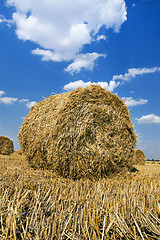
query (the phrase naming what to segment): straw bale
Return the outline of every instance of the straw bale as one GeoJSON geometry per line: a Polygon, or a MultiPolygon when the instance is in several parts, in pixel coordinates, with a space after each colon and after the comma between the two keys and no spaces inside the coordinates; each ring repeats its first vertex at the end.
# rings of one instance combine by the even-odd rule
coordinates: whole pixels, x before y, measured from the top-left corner
{"type": "Polygon", "coordinates": [[[133,155],[133,151],[136,141],[136,137],[127,107],[119,97],[97,85],[91,85],[85,88],[78,88],[73,91],[51,96],[43,101],[32,107],[29,113],[26,117],[21,127],[19,134],[19,140],[21,147],[25,154],[31,166],[38,168],[44,168],[51,169],[56,172],[61,176],[76,179],[83,177],[91,178],[94,177],[99,178],[121,170],[130,168],[132,165],[133,155]]]}
{"type": "Polygon", "coordinates": [[[144,153],[143,152],[143,151],[135,149],[134,150],[133,159],[133,163],[136,165],[144,165],[145,163],[146,158],[144,153]]]}
{"type": "Polygon", "coordinates": [[[20,156],[18,155],[23,155],[23,151],[21,150],[17,150],[13,152],[12,155],[13,156],[18,156],[16,155],[20,156]]]}
{"type": "Polygon", "coordinates": [[[14,148],[13,141],[7,137],[3,136],[0,136],[0,154],[5,155],[9,155],[13,153],[14,152],[14,148]]]}

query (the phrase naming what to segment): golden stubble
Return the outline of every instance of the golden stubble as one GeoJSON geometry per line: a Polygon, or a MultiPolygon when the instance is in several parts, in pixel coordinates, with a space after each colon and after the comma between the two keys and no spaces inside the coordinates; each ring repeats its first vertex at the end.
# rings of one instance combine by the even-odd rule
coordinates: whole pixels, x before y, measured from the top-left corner
{"type": "Polygon", "coordinates": [[[133,173],[128,172],[124,175],[120,174],[109,178],[103,178],[97,181],[95,180],[83,179],[74,181],[59,177],[54,173],[47,170],[35,170],[30,167],[24,156],[14,154],[13,156],[0,156],[0,239],[21,239],[25,240],[30,239],[43,239],[47,240],[54,239],[75,239],[79,240],[84,239],[88,240],[115,239],[159,239],[160,233],[160,214],[159,210],[160,192],[160,164],[147,163],[142,166],[134,166],[140,171],[133,173]]]}

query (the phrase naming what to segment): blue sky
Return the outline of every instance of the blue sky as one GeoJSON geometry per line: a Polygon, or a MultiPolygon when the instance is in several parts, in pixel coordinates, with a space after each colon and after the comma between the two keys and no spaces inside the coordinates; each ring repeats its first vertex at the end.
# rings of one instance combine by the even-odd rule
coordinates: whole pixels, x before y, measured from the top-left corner
{"type": "Polygon", "coordinates": [[[137,148],[143,150],[147,158],[160,159],[160,74],[160,1],[156,0],[84,0],[56,0],[52,1],[40,0],[29,0],[25,1],[17,0],[0,0],[0,135],[8,136],[14,141],[15,149],[19,148],[17,141],[17,137],[19,130],[24,118],[35,103],[53,94],[71,90],[79,86],[86,86],[92,83],[98,84],[116,94],[125,100],[130,112],[138,136],[137,148]]]}

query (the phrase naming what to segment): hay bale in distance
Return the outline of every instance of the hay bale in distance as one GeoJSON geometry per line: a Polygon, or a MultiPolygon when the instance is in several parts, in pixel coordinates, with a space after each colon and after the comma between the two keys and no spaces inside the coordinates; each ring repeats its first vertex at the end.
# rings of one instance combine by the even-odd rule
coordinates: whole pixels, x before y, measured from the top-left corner
{"type": "Polygon", "coordinates": [[[23,155],[23,151],[21,150],[17,150],[13,152],[12,155],[13,156],[18,156],[23,155]]]}
{"type": "Polygon", "coordinates": [[[24,152],[30,164],[34,167],[51,169],[56,172],[61,176],[76,179],[83,177],[91,178],[94,177],[99,178],[124,169],[132,167],[133,151],[136,141],[136,137],[127,107],[119,97],[97,85],[91,85],[85,88],[79,88],[70,92],[54,95],[40,102],[32,108],[22,124],[19,134],[19,140],[21,148],[24,152]]]}
{"type": "Polygon", "coordinates": [[[13,153],[14,152],[14,148],[13,141],[7,137],[3,136],[0,136],[0,154],[5,155],[9,155],[13,153]]]}
{"type": "Polygon", "coordinates": [[[143,152],[143,151],[135,149],[134,150],[133,159],[133,163],[136,165],[144,165],[145,163],[146,158],[144,153],[143,152]]]}

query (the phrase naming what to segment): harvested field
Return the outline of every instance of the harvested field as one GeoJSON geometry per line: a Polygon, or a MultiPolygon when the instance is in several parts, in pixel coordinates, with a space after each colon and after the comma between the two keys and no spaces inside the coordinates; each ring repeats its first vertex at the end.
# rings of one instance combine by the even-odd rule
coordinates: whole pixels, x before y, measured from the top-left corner
{"type": "Polygon", "coordinates": [[[120,174],[115,177],[99,179],[99,181],[83,179],[74,181],[56,176],[53,172],[46,170],[35,170],[29,165],[24,156],[8,156],[0,155],[0,210],[1,214],[0,223],[0,239],[29,240],[33,239],[58,240],[64,240],[68,239],[79,240],[102,240],[124,239],[139,240],[144,239],[155,240],[160,239],[160,211],[158,205],[160,198],[160,164],[157,163],[153,164],[148,162],[144,165],[138,165],[134,166],[140,171],[133,173],[128,173],[122,176],[120,174]]]}
{"type": "Polygon", "coordinates": [[[100,178],[118,172],[132,168],[133,152],[136,142],[136,137],[131,119],[127,108],[123,101],[119,97],[97,85],[91,85],[85,88],[79,88],[73,91],[66,93],[54,95],[40,102],[32,108],[26,117],[19,133],[19,140],[21,147],[32,167],[37,168],[49,169],[56,173],[60,176],[72,179],[89,178],[100,178]]]}

